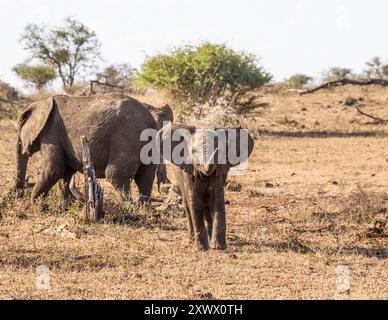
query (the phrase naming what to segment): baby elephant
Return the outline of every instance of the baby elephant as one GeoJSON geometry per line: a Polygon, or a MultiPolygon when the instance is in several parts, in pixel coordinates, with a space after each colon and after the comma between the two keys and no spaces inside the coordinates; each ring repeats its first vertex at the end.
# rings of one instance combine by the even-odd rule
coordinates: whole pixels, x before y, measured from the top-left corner
{"type": "Polygon", "coordinates": [[[159,149],[164,159],[172,163],[170,178],[172,182],[179,190],[182,196],[184,208],[187,218],[190,237],[190,241],[194,241],[199,250],[209,250],[209,244],[212,249],[223,250],[227,249],[226,238],[226,224],[224,190],[228,173],[230,168],[247,161],[254,148],[254,140],[245,129],[226,129],[198,130],[194,127],[178,123],[173,123],[159,131],[158,137],[160,140],[159,149]]]}

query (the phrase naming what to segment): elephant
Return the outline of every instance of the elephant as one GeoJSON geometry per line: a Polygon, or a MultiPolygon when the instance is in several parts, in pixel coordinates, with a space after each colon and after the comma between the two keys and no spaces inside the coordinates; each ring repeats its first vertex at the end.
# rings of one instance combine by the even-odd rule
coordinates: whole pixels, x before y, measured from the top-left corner
{"type": "Polygon", "coordinates": [[[150,128],[157,130],[158,126],[152,115],[142,103],[130,97],[116,94],[87,97],[74,97],[59,95],[31,104],[20,116],[18,120],[17,162],[16,191],[24,188],[28,159],[36,152],[41,151],[43,158],[43,167],[37,182],[33,188],[31,196],[32,200],[44,195],[62,178],[64,182],[64,198],[71,197],[69,185],[73,175],[77,172],[83,172],[81,136],[85,136],[89,142],[91,158],[97,178],[107,178],[116,190],[125,195],[129,193],[129,182],[134,179],[139,190],[140,200],[145,201],[150,200],[155,173],[157,168],[156,164],[142,165],[140,158],[140,151],[146,143],[140,140],[140,136],[143,130],[150,128]]]}
{"type": "MultiPolygon", "coordinates": [[[[159,108],[153,106],[149,104],[143,103],[144,105],[154,118],[157,124],[157,130],[163,129],[163,126],[174,121],[174,116],[171,107],[167,104],[159,108]]],[[[161,184],[171,184],[167,176],[167,172],[166,165],[161,160],[157,167],[156,175],[157,179],[157,182],[159,193],[161,184]]],[[[80,201],[84,198],[83,194],[78,190],[75,184],[75,176],[73,176],[69,184],[70,190],[73,196],[80,201]]]]}
{"type": "MultiPolygon", "coordinates": [[[[162,108],[157,108],[153,106],[148,104],[144,104],[151,113],[156,121],[158,125],[158,130],[162,129],[166,125],[170,123],[174,122],[174,115],[171,107],[167,104],[161,107],[162,108]]],[[[167,171],[166,166],[162,160],[158,166],[156,175],[157,177],[157,182],[159,193],[161,184],[171,184],[167,176],[167,171]]]]}
{"type": "Polygon", "coordinates": [[[224,129],[216,129],[198,130],[194,127],[175,122],[159,131],[158,136],[160,142],[158,143],[159,151],[165,159],[171,162],[171,176],[172,182],[177,188],[182,197],[184,210],[187,218],[190,242],[194,242],[199,250],[206,251],[210,249],[223,250],[227,249],[226,236],[226,223],[224,191],[228,174],[231,168],[243,162],[247,161],[254,148],[254,140],[245,129],[238,128],[234,129],[235,135],[234,141],[230,130],[224,129]],[[230,144],[233,139],[234,143],[236,154],[239,155],[239,162],[233,161],[228,151],[233,149],[230,144]],[[175,159],[176,149],[186,151],[182,158],[175,159]],[[173,138],[178,131],[182,132],[182,128],[186,133],[181,135],[184,139],[173,138]],[[240,140],[244,142],[245,152],[241,151],[240,140]],[[213,149],[209,148],[209,141],[215,141],[213,149]],[[164,150],[163,144],[167,144],[172,147],[164,150]],[[246,140],[241,139],[243,130],[245,133],[246,140]],[[224,136],[223,144],[217,136],[224,136]],[[183,144],[182,148],[177,147],[183,144]]]}

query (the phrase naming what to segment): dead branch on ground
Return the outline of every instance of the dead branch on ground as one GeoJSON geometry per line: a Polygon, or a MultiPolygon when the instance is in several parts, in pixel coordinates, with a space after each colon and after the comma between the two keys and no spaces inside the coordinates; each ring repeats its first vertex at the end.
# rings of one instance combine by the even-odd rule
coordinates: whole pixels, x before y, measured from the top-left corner
{"type": "Polygon", "coordinates": [[[301,92],[300,94],[303,95],[314,93],[320,90],[325,89],[342,86],[349,85],[366,86],[373,85],[377,85],[381,86],[386,87],[388,86],[388,81],[383,79],[378,79],[360,80],[344,79],[340,79],[342,80],[333,81],[325,83],[315,88],[301,92]]]}
{"type": "Polygon", "coordinates": [[[362,115],[372,119],[376,121],[379,124],[383,124],[388,123],[388,121],[387,119],[383,119],[369,114],[364,112],[360,108],[364,106],[365,105],[355,105],[356,110],[362,115]]]}
{"type": "Polygon", "coordinates": [[[111,84],[106,82],[101,82],[97,80],[94,80],[90,81],[90,93],[91,95],[95,94],[94,87],[94,85],[100,85],[98,86],[108,87],[113,89],[117,89],[124,90],[125,88],[124,86],[120,86],[111,84]]]}
{"type": "Polygon", "coordinates": [[[86,137],[82,136],[81,140],[83,156],[83,167],[85,183],[85,199],[86,221],[88,222],[92,220],[96,222],[104,218],[104,211],[103,190],[98,182],[96,177],[94,168],[91,159],[89,143],[86,137]]]}

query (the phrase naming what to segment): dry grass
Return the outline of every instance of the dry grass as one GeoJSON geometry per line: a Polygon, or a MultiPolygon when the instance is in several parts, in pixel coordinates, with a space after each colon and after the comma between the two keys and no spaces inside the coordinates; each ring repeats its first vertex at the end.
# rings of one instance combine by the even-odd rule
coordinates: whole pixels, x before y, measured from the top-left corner
{"type": "Polygon", "coordinates": [[[314,94],[302,96],[297,93],[282,92],[278,93],[270,93],[262,92],[258,93],[258,99],[263,105],[267,105],[247,119],[245,122],[248,127],[254,131],[260,131],[276,133],[287,132],[292,133],[301,132],[305,135],[322,132],[327,132],[335,136],[340,136],[349,133],[367,134],[371,131],[376,132],[387,132],[387,125],[374,126],[373,120],[360,115],[354,107],[344,105],[346,101],[349,97],[360,99],[360,103],[366,106],[364,111],[381,118],[388,119],[388,111],[387,104],[388,94],[385,88],[375,87],[370,87],[360,88],[349,86],[345,87],[319,91],[314,94]]]}
{"type": "MultiPolygon", "coordinates": [[[[198,252],[189,244],[185,218],[180,206],[174,203],[155,203],[150,207],[139,207],[131,202],[120,203],[107,185],[107,216],[104,222],[97,224],[85,224],[80,217],[82,209],[76,202],[65,212],[55,189],[46,200],[29,206],[27,197],[18,201],[6,198],[2,200],[0,227],[0,298],[13,299],[77,298],[118,299],[328,299],[388,299],[388,240],[387,235],[388,139],[386,126],[367,124],[369,120],[358,116],[355,110],[346,110],[337,103],[350,95],[361,96],[371,104],[370,111],[388,118],[385,100],[388,95],[382,90],[368,91],[345,88],[344,91],[322,92],[311,96],[301,97],[293,95],[267,95],[261,98],[271,105],[251,116],[259,119],[256,124],[262,135],[257,140],[248,175],[241,177],[230,177],[230,189],[226,190],[229,249],[225,252],[198,252]],[[37,290],[35,283],[35,267],[46,264],[51,270],[51,290],[37,290]],[[350,290],[342,293],[336,288],[337,266],[347,266],[350,271],[350,290]],[[294,119],[298,124],[305,124],[306,128],[295,127],[294,119]],[[331,132],[324,137],[316,133],[324,131],[331,132]],[[314,105],[313,101],[319,101],[323,106],[314,105]],[[282,121],[286,115],[289,121],[282,121]]],[[[15,132],[12,121],[0,120],[0,192],[4,192],[11,186],[13,174],[15,132]]],[[[37,156],[30,169],[32,183],[40,167],[40,160],[37,156]]],[[[159,195],[155,188],[155,196],[163,200],[166,195],[159,195]]]]}

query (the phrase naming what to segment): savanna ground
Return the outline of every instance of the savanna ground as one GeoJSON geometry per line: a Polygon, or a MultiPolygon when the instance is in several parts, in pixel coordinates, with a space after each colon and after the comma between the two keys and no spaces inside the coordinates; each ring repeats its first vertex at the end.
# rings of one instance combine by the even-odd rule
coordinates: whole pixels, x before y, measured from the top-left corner
{"type": "MultiPolygon", "coordinates": [[[[117,203],[107,186],[107,217],[103,224],[85,224],[80,217],[81,208],[76,203],[64,213],[55,189],[48,199],[29,206],[26,198],[17,201],[4,197],[2,201],[0,228],[0,299],[233,299],[388,299],[388,125],[375,124],[372,119],[359,115],[354,107],[346,107],[343,103],[348,96],[359,97],[369,113],[388,119],[388,90],[377,88],[357,88],[347,87],[304,96],[293,93],[258,92],[258,100],[268,105],[246,116],[246,126],[257,136],[255,150],[249,164],[249,174],[239,177],[231,177],[226,191],[229,247],[226,252],[198,252],[189,244],[185,218],[180,207],[173,200],[170,204],[154,203],[152,209],[117,203]],[[38,290],[35,285],[36,268],[41,265],[49,266],[51,273],[50,290],[38,290]],[[343,281],[343,270],[349,273],[349,289],[343,281]]],[[[6,192],[12,185],[15,162],[14,147],[16,134],[13,121],[4,119],[0,123],[0,193],[6,192]]],[[[40,167],[40,160],[38,156],[30,162],[30,182],[34,181],[40,167]]],[[[163,200],[167,196],[158,194],[155,188],[155,196],[163,200]]]]}

